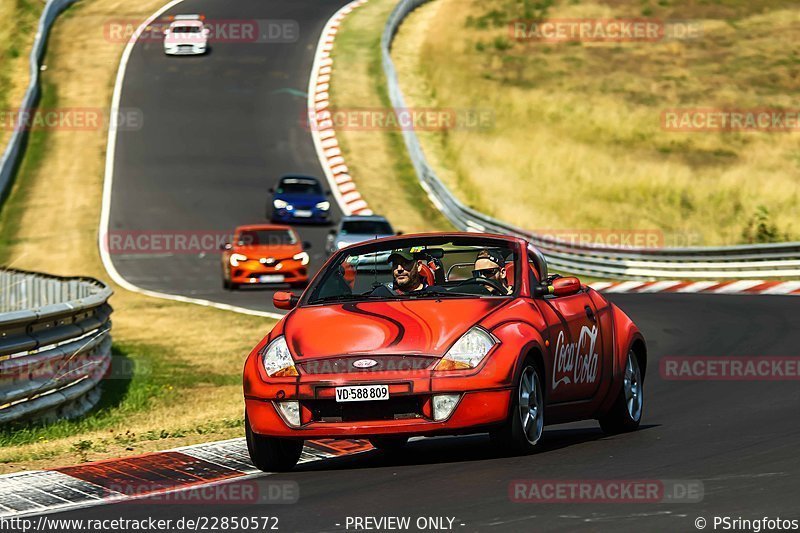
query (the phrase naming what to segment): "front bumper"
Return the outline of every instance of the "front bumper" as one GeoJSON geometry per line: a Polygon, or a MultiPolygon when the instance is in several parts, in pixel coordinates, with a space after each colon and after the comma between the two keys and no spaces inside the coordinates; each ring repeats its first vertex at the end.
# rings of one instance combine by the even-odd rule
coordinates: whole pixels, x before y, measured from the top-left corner
{"type": "Polygon", "coordinates": [[[245,373],[245,398],[248,417],[254,433],[269,436],[299,438],[350,438],[392,434],[404,436],[473,433],[504,422],[508,416],[513,387],[496,373],[464,375],[428,370],[417,370],[406,372],[383,372],[350,374],[345,377],[341,374],[313,375],[304,374],[298,378],[279,378],[266,383],[260,374],[245,373]],[[357,402],[335,402],[335,390],[336,386],[373,385],[388,384],[390,398],[386,400],[357,402]],[[432,397],[440,394],[459,394],[460,400],[447,419],[434,421],[432,397]],[[277,408],[278,401],[299,401],[302,423],[298,426],[289,425],[277,408]]]}
{"type": "Polygon", "coordinates": [[[494,391],[478,391],[464,393],[457,407],[447,420],[437,421],[427,418],[421,418],[390,420],[370,420],[354,422],[309,422],[298,428],[289,427],[278,412],[273,402],[251,399],[246,399],[246,407],[249,421],[254,432],[258,434],[277,437],[296,438],[363,438],[381,435],[427,436],[476,432],[501,423],[508,418],[511,390],[496,390],[494,391]]]}
{"type": "Polygon", "coordinates": [[[275,222],[280,222],[287,223],[291,222],[298,223],[321,223],[329,221],[329,210],[324,211],[315,208],[310,210],[298,209],[286,210],[288,209],[274,209],[271,218],[275,222]],[[298,211],[304,216],[297,216],[298,211]],[[307,215],[306,213],[311,213],[307,215]]]}
{"type": "Polygon", "coordinates": [[[268,266],[263,264],[256,260],[241,261],[238,266],[228,266],[229,270],[229,278],[230,282],[243,285],[276,284],[288,283],[293,284],[308,283],[308,270],[306,266],[302,266],[300,262],[295,260],[283,261],[280,268],[276,268],[278,265],[268,266]]]}
{"type": "Polygon", "coordinates": [[[207,46],[203,45],[176,45],[178,46],[165,47],[163,52],[167,55],[201,55],[207,52],[207,46]]]}

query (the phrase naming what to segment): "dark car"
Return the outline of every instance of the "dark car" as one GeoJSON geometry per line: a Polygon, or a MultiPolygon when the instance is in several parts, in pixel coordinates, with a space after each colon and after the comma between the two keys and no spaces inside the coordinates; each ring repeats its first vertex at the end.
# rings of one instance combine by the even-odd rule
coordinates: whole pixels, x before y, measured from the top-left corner
{"type": "Polygon", "coordinates": [[[328,198],[329,191],[325,191],[317,178],[309,176],[293,175],[287,175],[280,178],[278,185],[270,190],[272,196],[267,208],[267,217],[276,223],[304,222],[317,223],[328,223],[331,204],[328,198]]]}

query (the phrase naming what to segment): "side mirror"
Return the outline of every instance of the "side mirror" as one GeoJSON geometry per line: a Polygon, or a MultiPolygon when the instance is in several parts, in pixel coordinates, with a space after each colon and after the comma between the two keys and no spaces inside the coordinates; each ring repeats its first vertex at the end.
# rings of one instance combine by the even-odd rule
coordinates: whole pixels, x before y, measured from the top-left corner
{"type": "Polygon", "coordinates": [[[325,191],[325,193],[328,197],[329,196],[332,194],[331,189],[330,191],[329,189],[325,191]]]}
{"type": "Polygon", "coordinates": [[[291,310],[296,306],[299,301],[299,297],[288,291],[276,291],[273,296],[273,304],[276,308],[286,310],[291,310]]]}
{"type": "Polygon", "coordinates": [[[275,192],[275,188],[274,187],[270,187],[268,190],[268,192],[273,193],[275,192]]]}
{"type": "Polygon", "coordinates": [[[396,234],[398,236],[403,235],[403,232],[401,231],[397,231],[396,234]]]}
{"type": "Polygon", "coordinates": [[[311,248],[312,246],[310,242],[308,241],[303,241],[302,245],[303,249],[303,250],[307,250],[311,248]]]}
{"type": "Polygon", "coordinates": [[[168,28],[164,30],[163,33],[165,36],[170,34],[171,32],[169,28],[168,28]]]}
{"type": "Polygon", "coordinates": [[[561,277],[563,278],[558,278],[553,281],[552,292],[555,296],[568,296],[576,294],[581,290],[581,283],[577,277],[561,277]]]}
{"type": "Polygon", "coordinates": [[[220,250],[225,251],[230,250],[232,249],[232,245],[229,243],[225,243],[221,245],[220,246],[220,250]]]}
{"type": "Polygon", "coordinates": [[[330,231],[329,229],[328,235],[334,237],[337,233],[336,229],[331,229],[330,231]]]}

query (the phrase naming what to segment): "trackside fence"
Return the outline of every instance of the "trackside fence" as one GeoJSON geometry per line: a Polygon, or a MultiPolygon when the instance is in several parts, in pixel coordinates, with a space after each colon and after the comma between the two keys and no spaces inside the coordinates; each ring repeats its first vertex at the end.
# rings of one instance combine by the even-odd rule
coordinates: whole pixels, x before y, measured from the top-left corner
{"type": "MultiPolygon", "coordinates": [[[[590,244],[579,244],[539,235],[495,219],[465,205],[454,196],[438,177],[426,158],[416,133],[412,127],[403,128],[403,135],[408,152],[421,185],[437,208],[460,230],[509,234],[523,237],[538,247],[544,254],[552,270],[612,279],[649,280],[682,280],[686,279],[711,280],[729,279],[800,278],[800,242],[713,247],[635,248],[590,244]]],[[[408,14],[429,0],[401,0],[390,15],[382,35],[382,58],[390,100],[396,112],[407,108],[390,52],[396,32],[408,14]]]]}
{"type": "Polygon", "coordinates": [[[102,282],[89,278],[65,278],[16,270],[0,269],[0,424],[28,418],[66,418],[80,415],[95,405],[100,396],[99,382],[111,369],[111,307],[107,302],[113,291],[102,282]]]}

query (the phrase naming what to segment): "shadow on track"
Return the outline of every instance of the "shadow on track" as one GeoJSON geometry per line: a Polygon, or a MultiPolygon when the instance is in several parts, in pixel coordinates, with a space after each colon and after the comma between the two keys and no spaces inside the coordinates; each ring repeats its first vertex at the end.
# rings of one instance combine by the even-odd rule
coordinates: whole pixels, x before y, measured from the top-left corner
{"type": "MultiPolygon", "coordinates": [[[[470,436],[436,437],[410,442],[403,450],[392,452],[373,450],[357,454],[298,465],[293,472],[307,472],[345,470],[399,466],[410,466],[480,461],[508,458],[515,455],[506,453],[494,445],[488,435],[472,435],[470,436]]],[[[615,438],[604,433],[598,428],[558,429],[546,430],[542,438],[541,447],[538,452],[531,454],[532,457],[576,445],[606,438],[615,438]]],[[[638,431],[659,427],[659,424],[641,425],[638,431]]]]}

